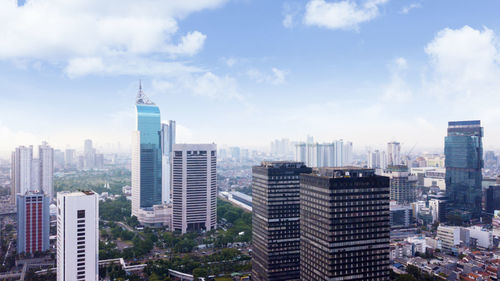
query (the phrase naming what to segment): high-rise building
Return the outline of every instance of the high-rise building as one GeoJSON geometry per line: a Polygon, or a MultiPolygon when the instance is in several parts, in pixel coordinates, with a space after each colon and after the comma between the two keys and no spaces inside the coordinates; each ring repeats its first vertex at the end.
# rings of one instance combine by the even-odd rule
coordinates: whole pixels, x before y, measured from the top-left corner
{"type": "Polygon", "coordinates": [[[417,176],[410,173],[408,167],[403,165],[396,165],[394,166],[388,166],[388,168],[383,171],[382,175],[390,178],[390,199],[395,201],[399,204],[408,204],[414,202],[416,199],[416,195],[417,176]]]}
{"type": "Polygon", "coordinates": [[[26,192],[31,190],[32,179],[32,174],[33,150],[32,146],[27,147],[21,146],[16,148],[15,152],[13,154],[13,160],[14,164],[12,166],[13,169],[12,174],[12,179],[14,182],[14,194],[10,194],[16,199],[16,194],[25,194],[26,192]]]}
{"type": "Polygon", "coordinates": [[[353,149],[352,142],[345,142],[344,145],[343,157],[344,165],[350,165],[353,163],[352,152],[353,154],[353,149]]]}
{"type": "Polygon", "coordinates": [[[65,168],[68,169],[75,168],[76,166],[76,153],[74,149],[66,149],[65,152],[65,168]]]}
{"type": "Polygon", "coordinates": [[[446,175],[445,179],[447,196],[451,207],[450,211],[460,211],[463,219],[471,218],[478,218],[481,212],[482,192],[483,147],[482,143],[483,129],[480,124],[479,120],[475,121],[450,121],[448,124],[448,134],[445,138],[445,159],[446,175]]]}
{"type": "Polygon", "coordinates": [[[192,231],[200,231],[204,230],[209,231],[215,229],[217,225],[217,207],[216,154],[217,149],[215,144],[174,144],[172,152],[172,173],[173,229],[184,233],[192,231]]]}
{"type": "Polygon", "coordinates": [[[92,281],[99,280],[98,275],[98,246],[99,224],[98,195],[91,191],[80,191],[78,192],[61,192],[57,194],[57,280],[62,281],[73,280],[92,281]]]}
{"type": "Polygon", "coordinates": [[[54,169],[54,149],[45,142],[39,146],[39,189],[43,191],[43,193],[47,195],[50,200],[54,199],[53,175],[54,169]]]}
{"type": "Polygon", "coordinates": [[[373,169],[333,168],[320,168],[309,174],[301,174],[300,182],[300,280],[389,280],[390,223],[389,196],[389,178],[376,175],[373,169]]]}
{"type": "Polygon", "coordinates": [[[348,141],[345,145],[341,139],[330,143],[300,143],[296,144],[295,161],[299,162],[303,162],[310,167],[340,167],[347,164],[344,159],[347,157],[351,160],[348,161],[352,163],[352,143],[348,141]]]}
{"type": "Polygon", "coordinates": [[[140,85],[136,101],[137,118],[136,129],[133,134],[132,149],[132,174],[131,178],[132,186],[132,214],[139,218],[139,209],[152,209],[154,205],[162,204],[162,162],[161,139],[161,119],[159,107],[154,104],[144,93],[140,85]]]}
{"type": "Polygon", "coordinates": [[[171,202],[171,154],[173,145],[176,141],[176,121],[170,120],[168,124],[162,124],[162,131],[161,135],[162,137],[161,141],[162,157],[162,202],[165,204],[171,202]]]}
{"type": "Polygon", "coordinates": [[[33,158],[32,160],[31,171],[31,183],[29,189],[32,190],[40,190],[40,171],[41,161],[38,159],[33,158]]]}
{"type": "Polygon", "coordinates": [[[390,166],[400,165],[402,164],[401,161],[400,151],[401,147],[399,142],[389,142],[387,146],[387,165],[390,166]]]}
{"type": "Polygon", "coordinates": [[[17,253],[29,253],[42,252],[49,249],[49,216],[50,218],[49,209],[50,200],[49,197],[41,192],[29,191],[26,194],[17,194],[17,253]]]}
{"type": "Polygon", "coordinates": [[[300,258],[300,232],[299,209],[300,200],[299,193],[299,177],[301,173],[309,173],[313,170],[305,166],[303,162],[295,162],[277,161],[275,162],[262,162],[260,166],[254,166],[252,170],[252,207],[253,211],[252,226],[252,277],[256,280],[299,280],[300,258]]]}
{"type": "Polygon", "coordinates": [[[84,160],[85,158],[84,167],[86,169],[93,169],[95,165],[95,149],[93,148],[93,144],[92,140],[88,139],[84,141],[84,160]]]}

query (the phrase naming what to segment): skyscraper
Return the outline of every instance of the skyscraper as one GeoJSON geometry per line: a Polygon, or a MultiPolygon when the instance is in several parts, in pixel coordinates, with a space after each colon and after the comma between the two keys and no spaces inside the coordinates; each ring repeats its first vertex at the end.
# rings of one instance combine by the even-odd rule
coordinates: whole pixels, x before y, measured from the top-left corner
{"type": "Polygon", "coordinates": [[[91,191],[80,191],[78,192],[61,192],[57,194],[57,280],[62,281],[75,280],[92,281],[99,280],[98,275],[98,246],[99,224],[98,195],[91,191]]]}
{"type": "Polygon", "coordinates": [[[14,193],[10,195],[16,198],[16,194],[24,194],[31,189],[32,179],[31,181],[32,175],[33,150],[32,146],[27,147],[21,146],[16,148],[15,152],[13,154],[13,164],[11,167],[13,168],[12,175],[12,179],[14,182],[14,193]]]}
{"type": "Polygon", "coordinates": [[[67,169],[76,167],[76,154],[74,149],[66,149],[65,152],[65,168],[67,169]]]}
{"type": "Polygon", "coordinates": [[[132,214],[139,218],[139,208],[150,209],[155,205],[161,204],[162,200],[162,161],[161,138],[161,120],[159,108],[145,95],[140,85],[136,101],[137,118],[136,129],[133,134],[132,149],[132,214]]]}
{"type": "Polygon", "coordinates": [[[161,135],[162,137],[161,141],[162,157],[162,203],[171,203],[171,156],[173,144],[175,144],[176,134],[176,122],[170,119],[169,124],[162,124],[162,131],[161,135]]]}
{"type": "Polygon", "coordinates": [[[173,157],[172,163],[173,215],[173,229],[185,233],[191,231],[200,231],[204,230],[209,231],[216,228],[217,218],[217,194],[216,171],[216,153],[217,149],[215,144],[174,144],[172,153],[173,157]]]}
{"type": "Polygon", "coordinates": [[[401,147],[399,142],[389,142],[387,146],[387,164],[388,166],[399,165],[401,164],[400,149],[401,147]]]}
{"type": "Polygon", "coordinates": [[[448,134],[445,138],[445,160],[446,174],[445,178],[447,195],[451,207],[450,211],[460,211],[463,219],[468,219],[470,214],[473,218],[478,218],[481,212],[482,192],[482,187],[483,149],[482,142],[483,130],[478,119],[474,121],[450,121],[448,124],[448,134]]]}
{"type": "Polygon", "coordinates": [[[48,196],[40,192],[28,191],[26,194],[17,194],[17,253],[30,253],[46,251],[49,247],[49,216],[50,218],[49,209],[50,200],[48,196]]]}
{"type": "Polygon", "coordinates": [[[301,162],[294,162],[278,161],[266,162],[252,168],[252,206],[253,210],[252,227],[252,277],[256,280],[299,280],[300,254],[299,202],[299,177],[301,173],[310,173],[312,169],[307,167],[301,162]]]}
{"type": "Polygon", "coordinates": [[[93,144],[92,140],[88,139],[84,141],[84,160],[85,160],[84,164],[84,168],[87,169],[93,169],[95,166],[95,149],[93,148],[93,144]]]}
{"type": "Polygon", "coordinates": [[[375,175],[374,169],[328,168],[320,168],[309,174],[301,174],[300,179],[300,280],[389,280],[390,215],[389,206],[389,178],[375,175]]]}
{"type": "Polygon", "coordinates": [[[54,152],[53,148],[49,146],[45,141],[43,144],[39,146],[39,188],[48,196],[50,200],[54,199],[53,181],[54,159],[54,152]]]}

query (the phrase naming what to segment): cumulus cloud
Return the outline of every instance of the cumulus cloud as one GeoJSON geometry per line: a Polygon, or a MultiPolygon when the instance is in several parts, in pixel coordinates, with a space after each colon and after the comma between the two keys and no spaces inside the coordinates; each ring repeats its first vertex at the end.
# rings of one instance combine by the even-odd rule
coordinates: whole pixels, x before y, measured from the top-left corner
{"type": "Polygon", "coordinates": [[[71,1],[49,0],[29,0],[22,6],[17,6],[17,1],[7,0],[0,0],[0,33],[2,37],[0,44],[0,59],[6,60],[19,59],[37,60],[67,66],[74,74],[91,72],[95,69],[98,72],[108,68],[103,63],[122,59],[139,58],[154,54],[173,57],[194,55],[200,51],[207,36],[198,31],[193,31],[178,35],[178,21],[191,13],[205,9],[216,8],[227,0],[162,1],[146,0],[147,1],[117,0],[100,1],[96,0],[75,0],[71,1]]]}
{"type": "Polygon", "coordinates": [[[366,22],[375,19],[379,14],[379,6],[388,2],[388,0],[367,0],[362,3],[358,4],[358,2],[352,0],[348,0],[336,2],[327,2],[324,0],[310,0],[306,5],[306,10],[304,18],[304,23],[307,25],[313,25],[333,29],[342,29],[346,30],[353,29],[357,29],[360,23],[366,22]]]}
{"type": "Polygon", "coordinates": [[[258,83],[267,83],[271,84],[276,85],[284,84],[286,81],[286,77],[288,73],[287,71],[278,69],[274,67],[271,69],[271,73],[264,73],[256,69],[251,69],[247,71],[247,76],[258,83]]]}
{"type": "Polygon", "coordinates": [[[401,9],[400,13],[403,14],[408,14],[411,10],[419,8],[421,8],[421,4],[419,3],[412,3],[412,4],[405,6],[401,9]]]}
{"type": "Polygon", "coordinates": [[[500,86],[500,82],[498,78],[500,74],[500,49],[494,32],[486,27],[481,30],[475,29],[465,25],[463,28],[457,29],[446,28],[438,32],[434,39],[426,46],[425,51],[429,57],[431,69],[426,81],[426,87],[430,94],[440,97],[444,97],[452,95],[458,98],[468,98],[474,96],[480,96],[484,98],[493,98],[497,99],[500,86]]]}
{"type": "Polygon", "coordinates": [[[384,88],[383,100],[393,103],[402,103],[407,102],[411,100],[413,94],[409,86],[406,82],[405,75],[406,70],[408,67],[407,59],[400,57],[395,59],[390,66],[391,70],[391,79],[388,85],[384,88]]]}

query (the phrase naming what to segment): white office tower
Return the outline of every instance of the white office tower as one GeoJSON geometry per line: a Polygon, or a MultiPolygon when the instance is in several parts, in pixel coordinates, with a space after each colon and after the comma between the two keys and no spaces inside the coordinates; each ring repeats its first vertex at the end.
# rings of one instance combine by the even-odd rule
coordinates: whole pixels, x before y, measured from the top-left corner
{"type": "Polygon", "coordinates": [[[98,226],[98,195],[91,191],[81,191],[77,192],[61,192],[57,194],[57,281],[94,281],[99,280],[98,275],[98,237],[99,233],[98,226]]]}
{"type": "Polygon", "coordinates": [[[162,123],[161,143],[162,155],[162,203],[167,204],[171,202],[171,157],[172,147],[175,143],[176,135],[176,124],[174,120],[170,120],[168,124],[162,123]]]}
{"type": "Polygon", "coordinates": [[[54,196],[53,183],[54,157],[54,149],[44,142],[39,147],[39,188],[44,191],[42,192],[49,196],[49,200],[53,200],[54,196]]]}
{"type": "Polygon", "coordinates": [[[93,169],[95,165],[95,149],[93,148],[93,144],[92,140],[88,139],[84,141],[84,168],[87,169],[93,169]]]}
{"type": "Polygon", "coordinates": [[[307,158],[306,144],[304,143],[298,143],[300,144],[296,144],[295,149],[296,147],[295,154],[295,161],[300,162],[306,163],[307,166],[306,156],[307,158]]]}
{"type": "Polygon", "coordinates": [[[387,146],[387,155],[388,165],[401,165],[400,150],[400,143],[398,142],[389,142],[387,146]]]}
{"type": "Polygon", "coordinates": [[[185,233],[189,231],[212,230],[216,228],[217,189],[216,180],[216,153],[217,149],[215,144],[174,144],[172,154],[173,158],[172,167],[173,175],[172,179],[173,195],[173,229],[185,233]]]}
{"type": "Polygon", "coordinates": [[[335,167],[340,167],[344,166],[343,151],[344,147],[343,146],[343,140],[337,140],[339,141],[335,141],[335,148],[336,152],[335,157],[335,167]]]}
{"type": "Polygon", "coordinates": [[[31,172],[31,179],[30,190],[40,190],[40,163],[39,159],[32,159],[31,172]]]}
{"type": "Polygon", "coordinates": [[[344,149],[343,153],[344,157],[343,156],[344,163],[343,163],[345,166],[350,165],[352,165],[353,161],[352,155],[353,151],[353,149],[352,142],[348,142],[344,143],[344,149]]]}
{"type": "Polygon", "coordinates": [[[15,152],[13,154],[13,160],[14,162],[12,166],[13,169],[12,174],[12,178],[14,182],[14,194],[11,195],[15,197],[17,193],[24,194],[28,191],[31,190],[32,178],[33,147],[31,146],[28,147],[22,146],[16,148],[15,152]]]}

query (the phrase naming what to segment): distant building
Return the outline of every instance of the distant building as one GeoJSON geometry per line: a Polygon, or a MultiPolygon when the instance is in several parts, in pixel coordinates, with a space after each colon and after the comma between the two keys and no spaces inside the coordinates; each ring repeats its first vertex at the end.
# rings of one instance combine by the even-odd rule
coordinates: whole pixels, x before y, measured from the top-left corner
{"type": "Polygon", "coordinates": [[[399,142],[389,142],[387,146],[387,152],[388,166],[402,165],[401,159],[400,152],[401,147],[399,142]]]}
{"type": "Polygon", "coordinates": [[[192,231],[208,231],[216,229],[217,223],[217,193],[216,170],[216,153],[217,149],[215,144],[174,144],[172,151],[172,185],[173,195],[172,199],[173,207],[173,229],[184,233],[192,231]]]}
{"type": "Polygon", "coordinates": [[[448,123],[448,134],[445,138],[445,155],[446,177],[446,190],[449,202],[454,211],[459,211],[463,214],[468,214],[474,218],[479,218],[481,212],[482,194],[482,189],[483,147],[482,143],[483,129],[480,124],[480,121],[452,121],[448,123]]]}
{"type": "Polygon", "coordinates": [[[96,153],[94,147],[93,149],[93,144],[92,140],[88,139],[84,141],[84,168],[87,169],[93,169],[95,166],[95,155],[96,153]]]}
{"type": "Polygon", "coordinates": [[[491,217],[493,217],[495,209],[496,210],[500,210],[500,184],[494,184],[496,185],[491,185],[486,188],[485,191],[485,212],[491,217]]]}
{"type": "Polygon", "coordinates": [[[28,191],[26,194],[17,194],[17,253],[29,253],[42,252],[49,249],[49,228],[50,230],[49,220],[50,216],[49,209],[50,200],[48,196],[42,193],[33,191],[28,191]]]}
{"type": "Polygon", "coordinates": [[[388,166],[386,170],[383,171],[382,175],[390,178],[390,199],[395,201],[399,204],[408,204],[414,202],[416,199],[416,191],[417,177],[409,173],[407,166],[399,165],[395,166],[388,166]]]}
{"type": "Polygon", "coordinates": [[[68,169],[76,168],[76,161],[77,163],[76,155],[76,151],[73,149],[66,149],[65,152],[65,168],[68,169]]]}
{"type": "Polygon", "coordinates": [[[139,217],[139,209],[152,210],[154,205],[158,205],[162,203],[162,162],[161,139],[161,119],[159,107],[154,104],[144,93],[140,85],[136,101],[137,118],[136,129],[133,133],[133,137],[132,146],[133,146],[132,159],[131,179],[132,187],[132,215],[139,217]]]}
{"type": "Polygon", "coordinates": [[[388,280],[390,272],[389,266],[390,242],[389,178],[375,175],[374,169],[348,168],[320,168],[309,174],[302,174],[300,178],[300,280],[388,280]]]}
{"type": "Polygon", "coordinates": [[[434,198],[429,198],[429,208],[432,215],[433,220],[433,224],[435,222],[446,222],[447,212],[447,201],[448,203],[446,196],[437,196],[434,198]]]}
{"type": "Polygon", "coordinates": [[[300,212],[300,184],[299,177],[301,173],[310,173],[312,169],[305,166],[303,162],[271,161],[266,161],[252,168],[252,208],[253,212],[252,223],[252,278],[263,281],[270,280],[298,280],[300,276],[300,212]]]}
{"type": "Polygon", "coordinates": [[[57,281],[76,280],[92,281],[99,280],[98,263],[99,259],[98,254],[99,249],[98,245],[99,239],[99,214],[98,195],[91,191],[77,192],[61,192],[57,194],[57,281]]]}
{"type": "Polygon", "coordinates": [[[167,204],[171,202],[171,155],[173,146],[176,142],[176,121],[170,120],[168,124],[162,124],[161,138],[162,160],[162,203],[167,204]]]}
{"type": "Polygon", "coordinates": [[[48,196],[50,200],[54,200],[54,188],[53,184],[54,164],[54,149],[45,142],[39,146],[39,186],[42,191],[48,196]]]}
{"type": "Polygon", "coordinates": [[[303,162],[309,167],[340,167],[345,166],[347,162],[352,162],[352,142],[347,142],[344,144],[343,140],[339,140],[329,143],[300,143],[296,144],[295,162],[303,162]],[[345,159],[346,156],[349,159],[345,159]]]}
{"type": "Polygon", "coordinates": [[[28,147],[22,146],[16,148],[15,152],[13,154],[13,173],[12,179],[14,183],[14,193],[10,194],[15,198],[17,194],[24,194],[31,190],[32,179],[32,171],[33,151],[33,147],[31,146],[28,147]]]}
{"type": "Polygon", "coordinates": [[[412,210],[411,206],[407,205],[399,205],[391,204],[390,207],[390,223],[391,229],[400,229],[405,228],[414,227],[414,219],[412,215],[412,210]]]}

